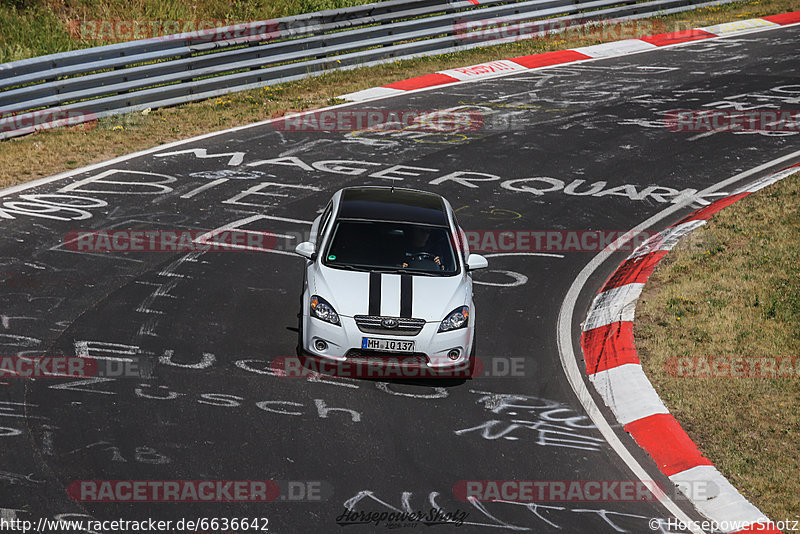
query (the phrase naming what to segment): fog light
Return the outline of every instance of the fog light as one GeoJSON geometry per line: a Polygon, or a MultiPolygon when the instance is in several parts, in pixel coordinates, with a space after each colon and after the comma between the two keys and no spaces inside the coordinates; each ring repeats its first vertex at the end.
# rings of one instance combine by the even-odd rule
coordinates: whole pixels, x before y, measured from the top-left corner
{"type": "Polygon", "coordinates": [[[448,351],[448,358],[452,360],[457,360],[459,357],[459,350],[455,349],[448,351]]]}
{"type": "Polygon", "coordinates": [[[314,346],[317,351],[321,352],[325,351],[328,347],[326,342],[322,340],[317,340],[314,342],[314,346]]]}

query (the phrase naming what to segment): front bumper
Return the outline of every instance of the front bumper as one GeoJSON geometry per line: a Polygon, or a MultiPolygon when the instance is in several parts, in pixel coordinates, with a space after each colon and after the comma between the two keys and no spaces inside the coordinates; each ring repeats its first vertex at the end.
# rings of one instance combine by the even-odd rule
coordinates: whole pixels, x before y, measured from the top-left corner
{"type": "Polygon", "coordinates": [[[352,359],[378,355],[372,351],[362,351],[362,341],[364,337],[396,340],[401,341],[414,341],[414,354],[404,353],[386,352],[379,355],[398,358],[416,357],[425,362],[426,366],[432,369],[443,369],[455,367],[463,367],[468,363],[474,330],[474,319],[470,317],[470,324],[465,328],[448,332],[438,332],[440,321],[426,323],[417,335],[393,335],[362,332],[357,325],[354,318],[340,315],[340,327],[304,314],[303,321],[303,349],[310,356],[342,362],[352,359]],[[457,350],[459,354],[458,359],[451,359],[447,354],[453,350],[457,350]],[[323,341],[328,346],[320,351],[315,345],[317,341],[323,341]]]}

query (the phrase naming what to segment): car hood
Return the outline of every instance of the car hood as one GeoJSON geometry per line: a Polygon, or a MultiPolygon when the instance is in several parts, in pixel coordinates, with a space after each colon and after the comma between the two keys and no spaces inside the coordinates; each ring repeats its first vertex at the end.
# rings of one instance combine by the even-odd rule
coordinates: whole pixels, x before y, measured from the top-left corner
{"type": "MultiPolygon", "coordinates": [[[[424,320],[428,322],[437,322],[443,320],[448,313],[460,306],[469,304],[469,285],[463,275],[449,276],[428,276],[379,273],[378,287],[372,289],[373,307],[377,307],[376,299],[379,293],[379,316],[401,317],[401,297],[411,301],[410,317],[424,320]],[[401,280],[404,276],[410,278],[411,282],[403,290],[401,280]],[[404,294],[409,290],[411,295],[404,294]]],[[[328,301],[340,315],[351,317],[355,315],[370,315],[370,273],[335,269],[317,265],[313,278],[309,277],[310,291],[328,301]]]]}

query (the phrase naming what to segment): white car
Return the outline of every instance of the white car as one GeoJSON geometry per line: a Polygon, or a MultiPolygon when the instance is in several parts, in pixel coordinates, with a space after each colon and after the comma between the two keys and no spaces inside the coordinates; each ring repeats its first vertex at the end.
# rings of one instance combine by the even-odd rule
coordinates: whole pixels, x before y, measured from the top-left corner
{"type": "Polygon", "coordinates": [[[295,251],[306,259],[300,321],[298,355],[331,361],[368,360],[373,363],[389,356],[401,358],[433,371],[470,365],[475,345],[475,306],[473,299],[471,271],[487,267],[488,263],[484,257],[469,253],[464,235],[448,202],[440,195],[416,190],[374,186],[347,187],[335,193],[322,213],[313,223],[309,241],[298,245],[295,251]]]}

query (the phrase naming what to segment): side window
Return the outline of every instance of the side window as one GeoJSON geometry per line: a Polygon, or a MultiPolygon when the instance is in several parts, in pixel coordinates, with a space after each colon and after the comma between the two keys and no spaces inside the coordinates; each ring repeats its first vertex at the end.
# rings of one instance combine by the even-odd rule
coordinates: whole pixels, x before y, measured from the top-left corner
{"type": "Polygon", "coordinates": [[[326,207],[321,216],[318,230],[316,238],[315,248],[319,252],[322,242],[323,237],[327,229],[332,210],[332,203],[329,203],[326,207]]]}

